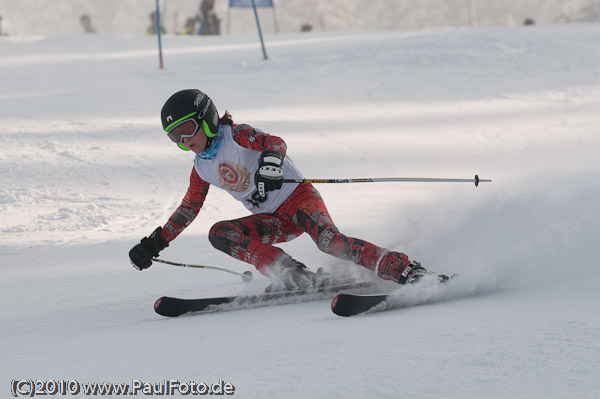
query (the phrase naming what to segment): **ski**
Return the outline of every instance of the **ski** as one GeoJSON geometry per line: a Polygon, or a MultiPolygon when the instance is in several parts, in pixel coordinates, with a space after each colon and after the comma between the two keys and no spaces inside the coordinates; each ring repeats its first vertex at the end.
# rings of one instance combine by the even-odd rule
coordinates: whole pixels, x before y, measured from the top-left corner
{"type": "Polygon", "coordinates": [[[333,313],[339,316],[347,317],[357,315],[365,312],[387,301],[392,294],[386,294],[364,295],[340,293],[332,300],[331,307],[333,313]]]}
{"type": "MultiPolygon", "coordinates": [[[[349,317],[364,313],[368,311],[372,312],[401,307],[398,303],[392,303],[397,296],[398,290],[402,290],[402,286],[399,289],[391,293],[371,294],[341,293],[335,296],[331,304],[331,308],[334,314],[344,317],[349,317]]],[[[429,274],[437,277],[439,284],[443,284],[457,276],[455,274],[450,277],[444,275],[438,275],[427,272],[429,274]]],[[[421,280],[417,280],[410,285],[418,285],[421,280]]]]}
{"type": "Polygon", "coordinates": [[[161,297],[155,302],[154,307],[155,312],[166,317],[175,317],[190,313],[199,314],[254,308],[260,307],[295,303],[330,299],[334,296],[344,291],[357,290],[364,292],[369,288],[373,287],[375,283],[367,282],[350,282],[339,284],[331,285],[312,291],[297,291],[299,290],[288,291],[266,292],[261,294],[251,295],[240,295],[191,299],[187,299],[165,296],[161,297]]]}

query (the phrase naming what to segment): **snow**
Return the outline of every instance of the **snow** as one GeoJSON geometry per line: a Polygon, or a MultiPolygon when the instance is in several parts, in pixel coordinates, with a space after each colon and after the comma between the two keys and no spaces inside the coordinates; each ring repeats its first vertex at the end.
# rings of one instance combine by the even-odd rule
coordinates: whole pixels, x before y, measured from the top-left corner
{"type": "MultiPolygon", "coordinates": [[[[0,39],[0,83],[0,177],[0,249],[2,306],[1,382],[7,390],[12,379],[75,379],[81,382],[161,382],[167,379],[213,383],[221,379],[235,386],[235,397],[458,398],[597,398],[600,391],[600,304],[597,244],[600,240],[598,100],[600,93],[600,24],[551,26],[265,35],[270,60],[264,61],[255,37],[164,37],[165,70],[159,70],[155,38],[120,38],[81,36],[0,39]],[[248,123],[284,138],[294,161],[308,178],[411,177],[491,178],[492,184],[395,183],[318,185],[340,230],[407,254],[432,270],[461,275],[451,287],[401,291],[398,296],[422,305],[345,319],[332,314],[326,301],[169,319],[155,315],[151,305],[162,295],[192,297],[260,291],[268,281],[257,273],[250,284],[231,274],[156,264],[142,273],[132,268],[126,255],[130,248],[168,219],[186,191],[193,156],[174,147],[160,131],[159,110],[166,98],[181,88],[200,87],[214,99],[220,111],[230,110],[236,121],[248,123]]],[[[213,188],[198,219],[161,254],[165,259],[227,267],[241,272],[252,268],[211,248],[206,232],[215,221],[247,215],[245,209],[225,193],[213,188]]],[[[367,272],[320,253],[305,235],[281,247],[308,265],[367,277],[367,272]]]]}

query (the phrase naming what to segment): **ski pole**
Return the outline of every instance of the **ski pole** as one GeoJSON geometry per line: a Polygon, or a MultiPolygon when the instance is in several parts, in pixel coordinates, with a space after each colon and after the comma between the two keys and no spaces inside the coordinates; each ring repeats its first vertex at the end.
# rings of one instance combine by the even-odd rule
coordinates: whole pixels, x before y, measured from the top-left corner
{"type": "Polygon", "coordinates": [[[219,266],[198,265],[181,263],[171,261],[158,258],[152,258],[153,261],[159,262],[165,264],[181,267],[194,268],[207,269],[218,270],[229,273],[241,276],[244,282],[248,282],[252,281],[253,275],[251,271],[246,271],[243,273],[241,273],[219,266]]]}
{"type": "Polygon", "coordinates": [[[353,183],[376,182],[470,182],[474,183],[477,188],[480,182],[491,182],[491,179],[480,179],[477,174],[473,179],[464,179],[442,178],[404,178],[400,177],[382,178],[362,178],[340,179],[284,179],[282,183],[353,183]]]}

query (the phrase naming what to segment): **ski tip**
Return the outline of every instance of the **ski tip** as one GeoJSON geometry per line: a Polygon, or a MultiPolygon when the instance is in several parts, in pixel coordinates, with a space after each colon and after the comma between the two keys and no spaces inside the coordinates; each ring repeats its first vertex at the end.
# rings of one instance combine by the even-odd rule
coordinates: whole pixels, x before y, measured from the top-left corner
{"type": "Polygon", "coordinates": [[[174,317],[179,316],[185,313],[186,311],[181,309],[179,303],[182,300],[166,296],[163,296],[155,301],[154,305],[154,309],[156,313],[162,316],[169,317],[174,317]]]}
{"type": "Polygon", "coordinates": [[[355,298],[352,294],[349,295],[344,293],[340,293],[332,300],[331,307],[332,312],[337,315],[343,317],[347,317],[355,315],[359,313],[352,306],[352,299],[355,298]]]}
{"type": "Polygon", "coordinates": [[[334,314],[344,317],[348,317],[358,315],[369,311],[376,306],[386,302],[390,295],[388,294],[369,294],[365,295],[346,293],[342,293],[332,300],[332,310],[334,314]]]}
{"type": "Polygon", "coordinates": [[[340,297],[340,295],[336,295],[333,299],[331,305],[331,309],[335,314],[335,309],[340,297]]]}
{"type": "Polygon", "coordinates": [[[348,317],[357,314],[354,309],[350,309],[348,305],[348,296],[343,293],[339,294],[332,300],[331,307],[332,312],[338,316],[344,317],[348,317]]]}
{"type": "Polygon", "coordinates": [[[157,299],[154,304],[154,310],[157,312],[160,307],[161,304],[164,297],[160,297],[162,298],[157,299]]]}

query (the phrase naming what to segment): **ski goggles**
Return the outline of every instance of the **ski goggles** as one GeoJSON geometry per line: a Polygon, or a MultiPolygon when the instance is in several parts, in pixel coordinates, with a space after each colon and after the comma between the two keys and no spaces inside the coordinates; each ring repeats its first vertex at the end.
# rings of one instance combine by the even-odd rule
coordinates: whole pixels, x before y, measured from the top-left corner
{"type": "Polygon", "coordinates": [[[193,117],[198,113],[196,111],[181,118],[174,122],[165,129],[169,138],[179,146],[183,148],[183,139],[194,137],[202,126],[207,137],[211,138],[216,136],[218,134],[212,132],[205,120],[202,120],[200,125],[197,118],[193,117]]]}

